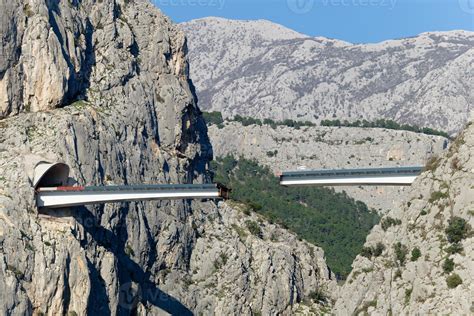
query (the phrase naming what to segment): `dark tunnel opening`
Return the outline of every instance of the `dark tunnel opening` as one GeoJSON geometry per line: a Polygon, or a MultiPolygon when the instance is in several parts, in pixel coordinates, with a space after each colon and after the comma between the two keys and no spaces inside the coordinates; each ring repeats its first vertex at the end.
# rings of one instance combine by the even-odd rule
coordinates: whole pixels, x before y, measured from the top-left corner
{"type": "Polygon", "coordinates": [[[63,186],[67,185],[70,170],[69,166],[63,163],[57,163],[53,164],[44,162],[40,162],[35,168],[34,185],[35,190],[42,187],[52,187],[63,186]]]}

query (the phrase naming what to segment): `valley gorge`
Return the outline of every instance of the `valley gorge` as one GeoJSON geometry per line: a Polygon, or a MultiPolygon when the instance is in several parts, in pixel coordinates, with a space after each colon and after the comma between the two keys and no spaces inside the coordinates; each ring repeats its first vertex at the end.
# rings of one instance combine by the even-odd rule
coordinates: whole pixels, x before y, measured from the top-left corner
{"type": "MultiPolygon", "coordinates": [[[[416,37],[363,46],[325,38],[312,38],[267,21],[238,21],[210,18],[175,24],[148,0],[76,0],[62,1],[28,0],[0,0],[0,247],[0,315],[362,315],[441,314],[466,315],[474,313],[474,127],[472,123],[474,34],[466,31],[424,33],[416,37]],[[380,221],[372,227],[345,280],[338,279],[327,259],[327,252],[321,244],[307,241],[283,223],[258,211],[258,205],[234,198],[218,201],[206,199],[123,202],[46,211],[37,209],[34,186],[35,166],[41,162],[63,162],[71,167],[69,182],[76,186],[103,186],[147,184],[201,184],[215,182],[214,163],[229,155],[268,168],[270,176],[302,166],[313,169],[424,165],[425,169],[411,187],[337,187],[334,192],[346,192],[352,204],[374,209],[380,221]],[[362,120],[383,118],[447,131],[452,138],[381,128],[332,127],[318,126],[322,119],[362,120]],[[201,112],[220,111],[226,119],[239,115],[264,119],[310,121],[314,125],[299,127],[242,124],[233,120],[210,125],[201,112]]],[[[295,201],[304,210],[311,208],[300,198],[295,201]]],[[[328,190],[331,199],[341,196],[328,190]]]]}

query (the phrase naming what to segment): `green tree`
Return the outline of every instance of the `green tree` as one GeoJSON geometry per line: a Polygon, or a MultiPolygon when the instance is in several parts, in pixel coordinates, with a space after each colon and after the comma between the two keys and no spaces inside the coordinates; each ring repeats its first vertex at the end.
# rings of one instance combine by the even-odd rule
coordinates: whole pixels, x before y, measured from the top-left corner
{"type": "Polygon", "coordinates": [[[406,256],[408,252],[408,251],[407,247],[400,242],[399,242],[394,245],[395,257],[401,266],[404,266],[406,261],[406,256]]]}
{"type": "Polygon", "coordinates": [[[411,261],[416,261],[417,259],[421,257],[421,252],[419,248],[417,247],[416,247],[412,250],[411,255],[411,261]]]}
{"type": "Polygon", "coordinates": [[[458,217],[454,217],[449,220],[449,224],[445,231],[447,238],[450,243],[458,243],[467,237],[470,230],[470,226],[469,225],[465,219],[458,217]]]}
{"type": "Polygon", "coordinates": [[[453,271],[454,269],[454,261],[452,259],[448,258],[446,258],[442,266],[444,273],[449,273],[453,271]]]}
{"type": "Polygon", "coordinates": [[[455,273],[447,277],[446,282],[447,282],[447,286],[452,289],[453,288],[455,288],[461,284],[462,284],[462,280],[460,276],[457,274],[455,273]]]}
{"type": "Polygon", "coordinates": [[[208,125],[212,125],[214,124],[218,125],[223,123],[224,121],[223,117],[221,113],[222,112],[203,112],[202,114],[205,121],[208,125]]]}

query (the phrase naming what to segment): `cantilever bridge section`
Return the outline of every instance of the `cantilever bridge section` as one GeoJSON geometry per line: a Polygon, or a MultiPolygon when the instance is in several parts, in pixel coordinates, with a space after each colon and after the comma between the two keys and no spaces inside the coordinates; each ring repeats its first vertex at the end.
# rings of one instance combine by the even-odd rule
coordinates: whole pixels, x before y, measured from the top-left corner
{"type": "Polygon", "coordinates": [[[63,208],[84,205],[107,203],[136,201],[172,199],[227,199],[229,191],[227,188],[219,184],[161,184],[157,185],[105,186],[91,186],[87,187],[75,186],[70,186],[38,188],[36,191],[37,197],[37,206],[40,208],[63,208]]]}
{"type": "Polygon", "coordinates": [[[284,172],[280,175],[280,184],[284,186],[302,186],[306,185],[323,186],[349,186],[370,185],[407,186],[411,185],[415,180],[418,175],[420,175],[424,168],[420,166],[414,166],[412,167],[373,168],[355,169],[323,170],[303,170],[284,172]]]}
{"type": "Polygon", "coordinates": [[[71,181],[69,177],[69,166],[63,163],[57,163],[39,162],[35,168],[34,178],[32,183],[36,193],[36,203],[38,208],[56,209],[84,205],[108,203],[153,200],[194,199],[228,199],[230,190],[221,184],[164,184],[142,185],[95,186],[78,186],[70,185],[71,181]]]}

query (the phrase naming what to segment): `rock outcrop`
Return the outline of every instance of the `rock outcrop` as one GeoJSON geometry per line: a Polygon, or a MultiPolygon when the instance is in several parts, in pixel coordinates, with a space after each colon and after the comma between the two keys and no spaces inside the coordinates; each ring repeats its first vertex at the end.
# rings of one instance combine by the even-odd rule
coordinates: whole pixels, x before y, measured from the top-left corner
{"type": "Polygon", "coordinates": [[[303,35],[267,21],[238,21],[215,18],[205,18],[181,24],[190,40],[191,77],[196,86],[201,107],[207,111],[221,111],[226,117],[239,115],[260,118],[307,120],[317,122],[323,119],[374,120],[382,118],[393,119],[398,122],[432,127],[456,133],[466,123],[474,101],[474,33],[466,31],[438,32],[424,33],[412,38],[386,41],[381,43],[354,45],[346,42],[319,37],[315,38],[303,35]]]}
{"type": "Polygon", "coordinates": [[[71,179],[82,185],[166,183],[201,183],[210,181],[207,165],[212,156],[212,150],[188,75],[185,36],[149,2],[143,0],[63,1],[0,1],[2,47],[0,63],[0,141],[0,314],[79,314],[161,314],[165,312],[177,314],[262,311],[274,313],[289,312],[310,293],[332,283],[321,251],[269,224],[261,223],[262,236],[242,237],[233,230],[233,225],[244,225],[232,209],[224,204],[219,208],[211,201],[168,201],[125,203],[42,212],[36,210],[32,168],[37,161],[64,162],[71,166],[71,179]],[[234,287],[229,293],[220,294],[228,286],[234,287]],[[276,241],[268,239],[274,231],[276,241]],[[218,267],[212,263],[218,257],[218,267]]]}
{"type": "Polygon", "coordinates": [[[207,213],[205,222],[200,225],[198,238],[191,257],[190,268],[192,275],[189,280],[188,297],[192,298],[191,306],[196,306],[196,310],[201,311],[205,314],[228,315],[247,315],[259,313],[263,315],[288,314],[305,307],[315,312],[321,311],[332,304],[330,299],[337,286],[334,277],[328,269],[321,248],[300,240],[297,236],[274,224],[270,224],[260,216],[249,212],[248,206],[228,202],[220,204],[219,211],[207,213]],[[314,293],[320,293],[325,301],[313,301],[314,293]]]}
{"type": "MultiPolygon", "coordinates": [[[[293,170],[302,165],[310,169],[341,168],[357,168],[424,165],[430,157],[440,155],[448,144],[448,140],[442,137],[419,134],[411,132],[380,129],[316,127],[303,127],[299,129],[283,126],[278,126],[274,129],[268,125],[256,126],[258,125],[244,126],[236,122],[226,122],[222,129],[215,125],[209,126],[209,136],[213,145],[214,153],[218,158],[230,154],[236,157],[242,156],[248,159],[255,159],[260,163],[267,166],[276,173],[289,170],[293,170]]],[[[410,188],[390,187],[362,187],[337,187],[336,190],[344,190],[351,196],[366,203],[370,207],[374,208],[382,214],[396,206],[407,197],[411,190],[410,188]]]]}
{"type": "Polygon", "coordinates": [[[468,315],[474,313],[474,236],[473,232],[474,222],[474,156],[474,125],[470,125],[455,141],[448,152],[440,159],[432,160],[427,171],[418,178],[412,188],[409,201],[392,210],[368,236],[364,256],[358,256],[353,264],[353,270],[340,292],[340,296],[335,305],[335,314],[339,315],[356,314],[366,312],[373,315],[430,314],[468,315]]]}

